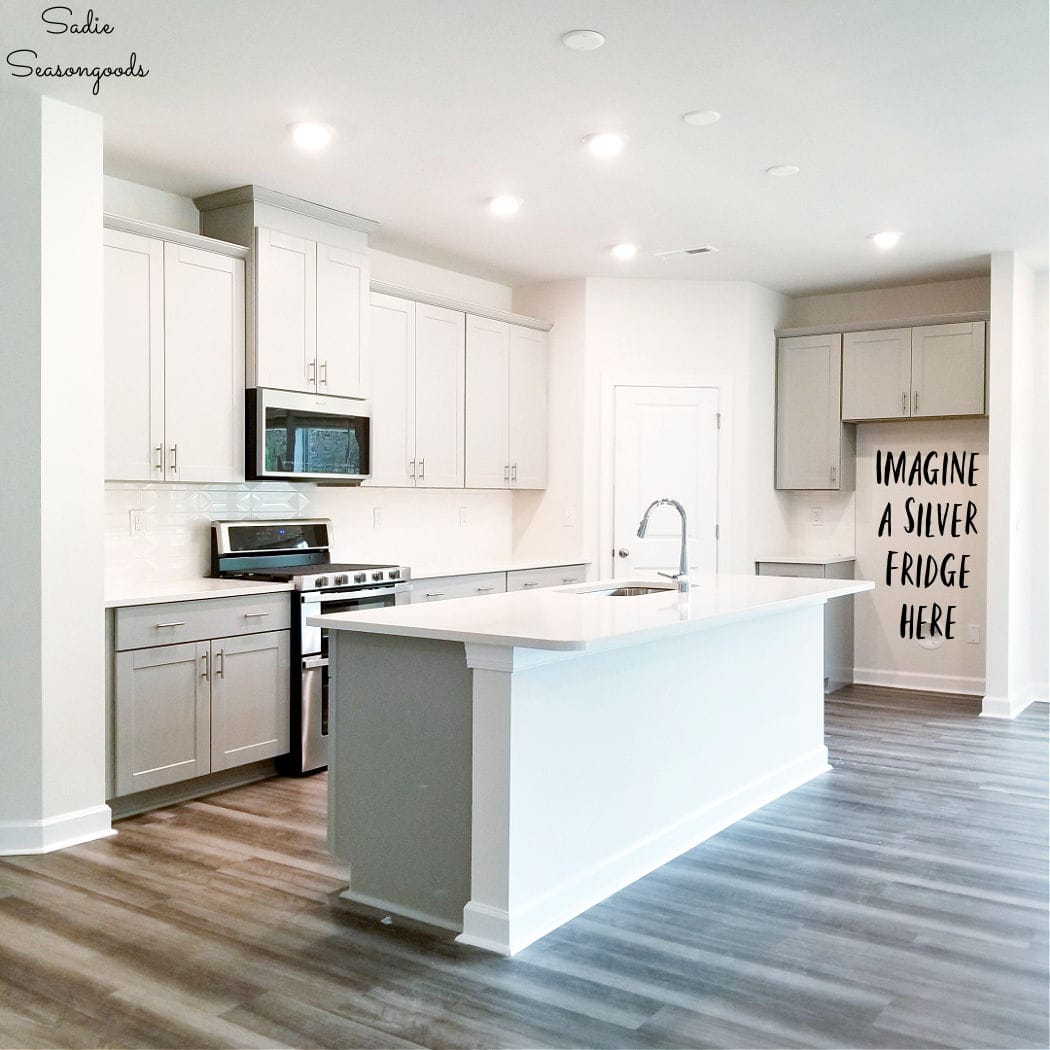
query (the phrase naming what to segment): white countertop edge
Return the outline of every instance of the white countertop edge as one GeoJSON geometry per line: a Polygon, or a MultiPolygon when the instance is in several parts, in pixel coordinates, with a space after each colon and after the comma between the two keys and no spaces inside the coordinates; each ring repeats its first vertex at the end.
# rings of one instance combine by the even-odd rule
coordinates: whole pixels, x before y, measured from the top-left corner
{"type": "Polygon", "coordinates": [[[113,585],[106,590],[105,605],[107,609],[234,596],[289,591],[293,589],[291,583],[273,582],[260,582],[232,579],[220,579],[207,577],[176,581],[121,585],[113,585]]]}
{"type": "Polygon", "coordinates": [[[856,556],[852,554],[833,555],[828,556],[796,554],[755,557],[755,563],[809,564],[814,565],[827,565],[847,563],[856,561],[856,556]]]}
{"type": "MultiPolygon", "coordinates": [[[[617,647],[723,626],[731,623],[807,606],[821,604],[830,599],[874,589],[874,582],[865,580],[790,580],[791,583],[822,584],[819,590],[754,603],[748,606],[681,619],[670,618],[597,637],[552,637],[522,632],[488,633],[482,630],[409,623],[384,622],[383,614],[397,614],[393,609],[359,613],[338,613],[307,618],[307,624],[333,630],[422,638],[502,647],[585,652],[617,647]]],[[[532,602],[544,596],[561,601],[574,594],[622,584],[623,580],[599,582],[534,591],[452,599],[423,606],[399,607],[419,610],[426,609],[440,619],[442,606],[460,606],[464,603],[490,603],[509,598],[524,598],[532,602]]],[[[637,598],[604,598],[609,601],[645,601],[637,598]]],[[[748,579],[778,580],[778,577],[744,577],[748,579]]]]}

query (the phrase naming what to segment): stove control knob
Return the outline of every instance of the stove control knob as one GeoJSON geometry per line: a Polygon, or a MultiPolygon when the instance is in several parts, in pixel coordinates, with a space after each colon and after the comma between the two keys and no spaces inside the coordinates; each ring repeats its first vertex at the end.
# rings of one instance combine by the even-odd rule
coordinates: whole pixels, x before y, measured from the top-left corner
{"type": "Polygon", "coordinates": [[[367,575],[363,572],[359,572],[354,575],[354,582],[359,584],[361,583],[365,583],[367,579],[367,575]]]}
{"type": "Polygon", "coordinates": [[[372,579],[375,581],[382,581],[384,577],[384,574],[382,570],[379,570],[372,573],[372,579]]]}
{"type": "Polygon", "coordinates": [[[328,585],[328,580],[327,576],[319,576],[314,579],[314,587],[318,588],[322,588],[328,585]]]}
{"type": "Polygon", "coordinates": [[[392,569],[389,573],[389,579],[396,580],[400,578],[401,574],[400,569],[392,569]]]}
{"type": "Polygon", "coordinates": [[[345,585],[349,583],[349,579],[347,575],[344,574],[335,576],[333,581],[335,586],[345,585]]]}

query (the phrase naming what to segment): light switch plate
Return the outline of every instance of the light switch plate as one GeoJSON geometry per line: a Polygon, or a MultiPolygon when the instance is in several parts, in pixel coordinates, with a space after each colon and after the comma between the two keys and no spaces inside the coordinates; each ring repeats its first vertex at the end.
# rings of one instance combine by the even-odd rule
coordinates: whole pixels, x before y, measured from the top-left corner
{"type": "Polygon", "coordinates": [[[383,507],[373,507],[373,528],[380,528],[383,523],[383,507]]]}
{"type": "Polygon", "coordinates": [[[818,507],[810,508],[810,524],[814,526],[821,526],[824,524],[823,513],[823,507],[818,507]]]}

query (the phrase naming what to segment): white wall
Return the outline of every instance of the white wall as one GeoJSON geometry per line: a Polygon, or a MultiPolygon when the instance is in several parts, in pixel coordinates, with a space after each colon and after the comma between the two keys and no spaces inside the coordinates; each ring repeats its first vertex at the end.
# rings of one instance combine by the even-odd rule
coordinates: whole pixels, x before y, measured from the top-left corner
{"type": "Polygon", "coordinates": [[[1050,506],[1050,392],[1050,330],[1048,326],[1048,272],[1044,270],[1034,276],[1034,298],[1032,384],[1033,398],[1032,470],[1031,488],[1034,495],[1032,527],[1032,580],[1031,641],[1033,662],[1031,694],[1037,699],[1047,701],[1050,697],[1050,506]]]}
{"type": "Polygon", "coordinates": [[[0,260],[0,293],[4,298],[4,381],[0,385],[0,408],[9,440],[0,464],[0,511],[9,565],[0,648],[0,707],[4,715],[5,754],[0,766],[0,853],[41,852],[110,833],[110,812],[105,803],[105,686],[102,547],[102,414],[84,409],[101,403],[103,389],[102,304],[102,122],[99,115],[30,94],[0,95],[0,140],[5,160],[0,172],[0,208],[7,249],[0,260]]]}
{"type": "Polygon", "coordinates": [[[509,311],[512,307],[512,289],[507,286],[373,249],[370,253],[371,273],[372,280],[445,297],[480,306],[509,311]]]}
{"type": "Polygon", "coordinates": [[[199,233],[199,212],[191,199],[106,175],[103,181],[104,212],[194,233],[199,233]]]}
{"type": "Polygon", "coordinates": [[[855,680],[862,683],[945,692],[983,694],[985,681],[985,632],[988,450],[987,421],[981,419],[874,423],[857,425],[856,544],[856,576],[876,581],[876,590],[855,597],[855,680]],[[879,485],[876,475],[876,453],[899,455],[903,451],[910,469],[916,454],[976,453],[974,485],[895,482],[879,485]],[[894,564],[900,566],[904,553],[938,559],[954,554],[950,565],[958,569],[965,554],[968,571],[964,587],[936,582],[928,587],[903,584],[898,571],[887,584],[887,552],[895,551],[894,564]],[[930,607],[934,602],[943,610],[953,607],[953,639],[942,638],[936,648],[900,636],[902,605],[930,607]],[[946,508],[959,504],[964,512],[969,502],[974,504],[973,528],[967,533],[964,517],[959,525],[960,536],[952,537],[950,521],[943,536],[935,523],[932,538],[909,531],[908,508],[917,516],[919,506],[929,503],[946,508]],[[967,639],[970,624],[978,626],[981,641],[975,645],[967,639]],[[887,505],[892,515],[879,535],[887,505]]]}
{"type": "Polygon", "coordinates": [[[988,311],[990,298],[990,280],[988,276],[795,298],[790,300],[782,327],[788,328],[901,320],[946,314],[988,311]]]}

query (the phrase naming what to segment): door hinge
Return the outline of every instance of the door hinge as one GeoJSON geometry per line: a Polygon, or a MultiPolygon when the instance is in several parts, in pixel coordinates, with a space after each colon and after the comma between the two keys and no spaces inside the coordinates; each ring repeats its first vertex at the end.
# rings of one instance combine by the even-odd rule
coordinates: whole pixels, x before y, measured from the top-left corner
{"type": "Polygon", "coordinates": [[[719,526],[716,522],[715,529],[715,537],[717,541],[719,538],[719,526]]]}
{"type": "Polygon", "coordinates": [[[721,412],[716,412],[716,429],[720,430],[721,426],[721,419],[722,415],[721,412]]]}

